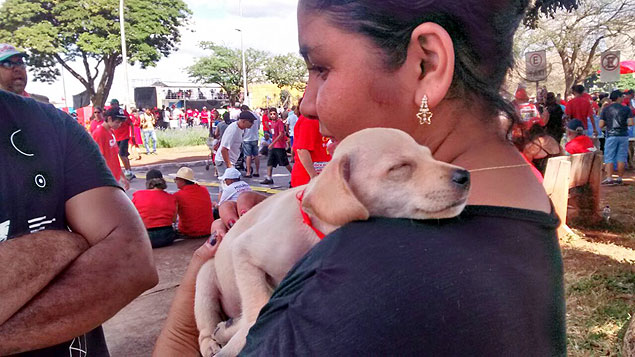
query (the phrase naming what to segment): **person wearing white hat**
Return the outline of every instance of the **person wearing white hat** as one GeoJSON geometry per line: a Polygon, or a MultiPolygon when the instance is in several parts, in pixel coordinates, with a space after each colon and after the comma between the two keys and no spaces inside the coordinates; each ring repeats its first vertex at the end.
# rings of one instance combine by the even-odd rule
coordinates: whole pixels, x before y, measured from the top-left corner
{"type": "Polygon", "coordinates": [[[248,192],[252,190],[248,183],[241,180],[241,173],[237,169],[233,168],[228,168],[223,175],[219,179],[225,182],[225,186],[222,190],[221,196],[219,200],[219,205],[225,202],[230,201],[236,202],[239,196],[244,192],[248,192]]]}
{"type": "Polygon", "coordinates": [[[7,44],[0,44],[0,89],[24,96],[28,96],[25,91],[25,89],[27,82],[27,76],[26,65],[23,59],[27,57],[27,54],[18,50],[14,46],[7,44]]]}
{"type": "Polygon", "coordinates": [[[180,190],[174,194],[177,201],[177,211],[179,220],[178,225],[178,231],[180,236],[184,238],[197,238],[209,236],[211,232],[211,226],[213,219],[211,198],[206,188],[199,185],[195,179],[193,170],[188,167],[182,167],[176,172],[175,183],[180,190]]]}

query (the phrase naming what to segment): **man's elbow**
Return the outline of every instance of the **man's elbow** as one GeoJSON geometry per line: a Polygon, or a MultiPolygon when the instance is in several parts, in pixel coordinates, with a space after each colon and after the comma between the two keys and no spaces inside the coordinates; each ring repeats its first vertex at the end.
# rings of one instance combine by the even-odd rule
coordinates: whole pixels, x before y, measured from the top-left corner
{"type": "Polygon", "coordinates": [[[153,287],[158,284],[158,274],[155,265],[149,238],[145,229],[142,226],[128,231],[124,239],[126,243],[123,248],[121,261],[126,273],[125,275],[129,278],[129,286],[139,294],[153,287]]]}

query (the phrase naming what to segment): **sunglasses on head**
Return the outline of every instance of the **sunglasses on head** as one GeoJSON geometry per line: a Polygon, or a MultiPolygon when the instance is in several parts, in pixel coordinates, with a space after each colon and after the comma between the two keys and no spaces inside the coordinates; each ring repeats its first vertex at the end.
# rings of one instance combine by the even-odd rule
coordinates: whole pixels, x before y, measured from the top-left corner
{"type": "Polygon", "coordinates": [[[15,62],[7,60],[5,61],[0,61],[0,66],[7,69],[19,68],[22,69],[26,68],[26,64],[22,61],[15,62]]]}

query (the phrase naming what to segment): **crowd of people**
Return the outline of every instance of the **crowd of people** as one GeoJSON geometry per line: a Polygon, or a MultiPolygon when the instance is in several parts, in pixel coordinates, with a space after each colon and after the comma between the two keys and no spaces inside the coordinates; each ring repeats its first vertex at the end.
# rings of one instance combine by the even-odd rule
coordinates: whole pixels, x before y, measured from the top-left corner
{"type": "Polygon", "coordinates": [[[622,185],[626,166],[632,156],[629,146],[629,138],[633,138],[633,118],[635,114],[635,105],[634,90],[615,90],[610,93],[587,93],[583,85],[575,85],[571,88],[573,95],[568,101],[562,100],[552,92],[547,92],[544,88],[540,91],[537,99],[530,100],[525,89],[520,87],[516,92],[514,103],[521,120],[512,129],[512,140],[523,155],[543,176],[548,159],[552,157],[599,151],[603,151],[605,177],[601,183],[605,185],[622,185]],[[618,178],[613,178],[616,171],[618,178]]]}
{"type": "MultiPolygon", "coordinates": [[[[565,305],[562,261],[556,231],[559,221],[532,167],[543,168],[545,158],[563,153],[561,142],[570,153],[600,149],[605,150],[606,184],[620,183],[625,165],[624,149],[633,115],[633,91],[615,91],[595,101],[576,85],[576,97],[563,105],[552,92],[532,103],[524,90],[517,91],[515,107],[503,99],[499,91],[512,61],[512,39],[529,3],[502,1],[487,7],[475,0],[389,2],[299,0],[298,27],[301,52],[310,72],[303,103],[282,113],[276,107],[254,112],[247,106],[189,116],[179,108],[127,112],[113,99],[108,109],[96,108],[90,133],[51,106],[26,98],[25,53],[0,44],[0,130],[7,144],[0,147],[6,170],[0,171],[0,262],[5,269],[0,275],[0,355],[28,352],[32,355],[109,355],[100,325],[144,291],[158,283],[151,248],[168,245],[178,237],[207,239],[196,251],[180,285],[155,349],[156,355],[198,355],[198,333],[193,322],[194,281],[201,264],[211,259],[236,220],[265,197],[249,191],[238,168],[241,152],[247,162],[245,177],[259,175],[250,165],[267,148],[267,174],[262,184],[273,184],[272,168],[280,165],[291,171],[291,186],[302,185],[320,173],[330,159],[329,150],[352,133],[371,127],[399,128],[430,149],[435,158],[470,171],[471,191],[467,207],[458,218],[426,221],[378,218],[348,224],[329,235],[296,264],[273,294],[248,335],[243,355],[374,355],[378,354],[437,355],[566,355],[565,305]],[[162,173],[153,169],[146,175],[146,188],[128,199],[123,192],[132,177],[128,147],[143,144],[148,155],[156,151],[155,124],[175,118],[208,120],[215,165],[222,186],[217,211],[207,190],[198,183],[191,168],[181,167],[176,175],[177,193],[168,194],[162,173]],[[604,128],[604,148],[592,143],[604,128]],[[500,130],[500,113],[507,117],[511,125],[500,130]],[[294,166],[289,162],[287,148],[293,153],[294,166]],[[253,133],[262,125],[263,139],[253,133]],[[614,165],[619,177],[612,178],[614,165]]],[[[395,169],[378,157],[378,166],[395,169]]],[[[386,182],[386,197],[391,200],[390,184],[386,182]]],[[[344,171],[356,169],[342,164],[344,171]]]]}

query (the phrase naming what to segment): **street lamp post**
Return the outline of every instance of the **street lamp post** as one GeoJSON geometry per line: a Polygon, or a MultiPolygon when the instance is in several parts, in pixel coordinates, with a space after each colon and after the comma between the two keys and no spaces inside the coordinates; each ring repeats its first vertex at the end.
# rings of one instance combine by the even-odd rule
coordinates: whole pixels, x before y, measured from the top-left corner
{"type": "MultiPolygon", "coordinates": [[[[244,96],[243,101],[249,106],[251,106],[250,99],[248,95],[247,76],[246,66],[245,53],[243,37],[243,30],[238,28],[237,27],[236,31],[240,32],[241,40],[242,63],[243,83],[244,92],[244,96]]],[[[241,23],[243,23],[242,18],[242,2],[243,1],[239,0],[239,12],[241,19],[241,23]]]]}
{"type": "Polygon", "coordinates": [[[128,65],[126,44],[125,31],[124,8],[124,0],[120,0],[119,10],[120,20],[121,45],[123,63],[125,86],[126,84],[126,97],[124,102],[127,106],[130,101],[130,89],[128,77],[128,65]]]}

